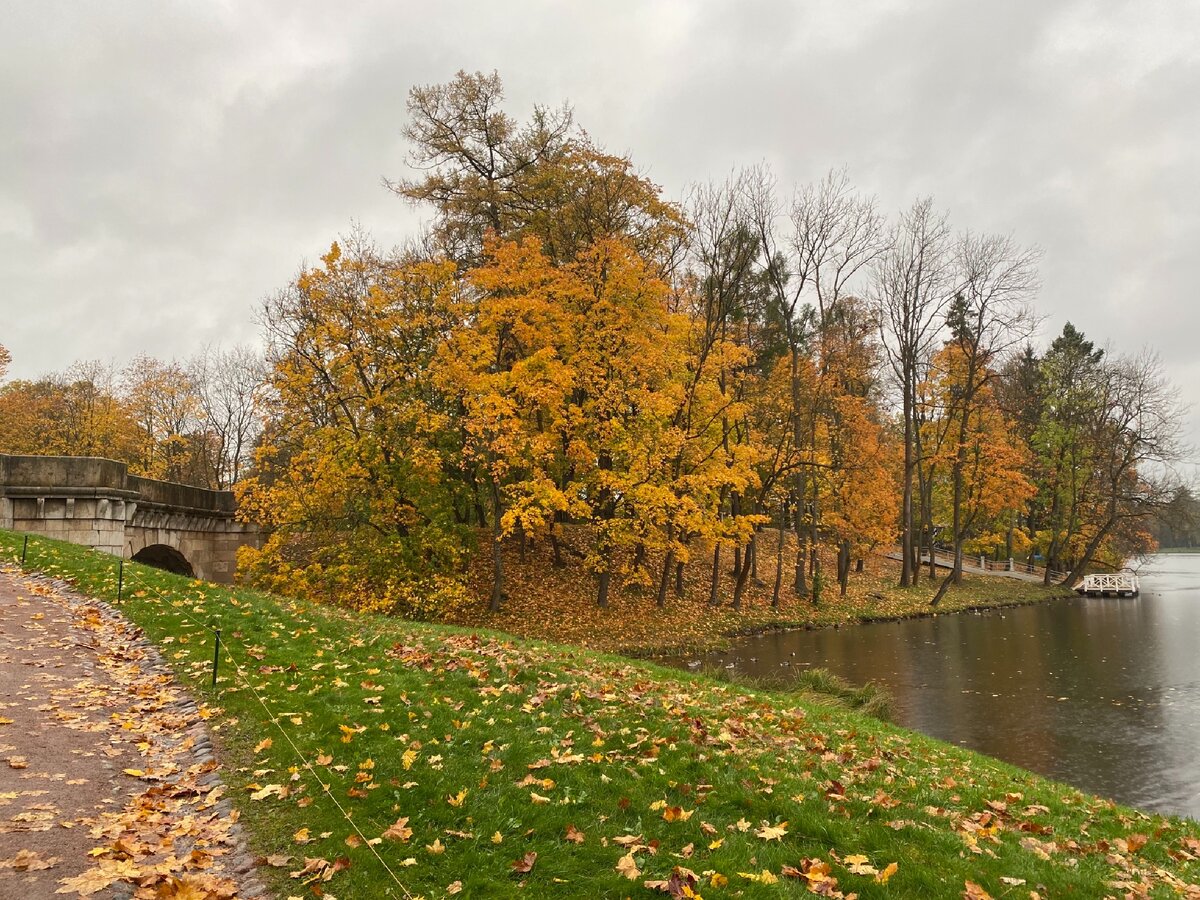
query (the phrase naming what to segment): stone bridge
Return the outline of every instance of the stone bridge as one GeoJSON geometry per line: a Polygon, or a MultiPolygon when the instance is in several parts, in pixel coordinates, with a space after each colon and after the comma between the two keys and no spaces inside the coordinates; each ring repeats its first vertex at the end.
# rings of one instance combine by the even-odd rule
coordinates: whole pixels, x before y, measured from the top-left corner
{"type": "Polygon", "coordinates": [[[76,543],[181,574],[224,583],[233,581],[238,546],[258,544],[258,526],[237,521],[235,496],[229,491],[216,491],[129,475],[125,463],[93,457],[0,456],[0,528],[35,533],[76,543]]]}

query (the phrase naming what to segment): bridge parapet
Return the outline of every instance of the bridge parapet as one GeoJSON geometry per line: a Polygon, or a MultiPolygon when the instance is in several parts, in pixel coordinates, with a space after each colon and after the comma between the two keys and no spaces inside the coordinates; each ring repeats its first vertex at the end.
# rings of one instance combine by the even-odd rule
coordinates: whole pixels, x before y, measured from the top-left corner
{"type": "Polygon", "coordinates": [[[232,582],[238,546],[258,543],[258,527],[236,520],[236,500],[232,492],[211,490],[130,475],[124,463],[96,457],[0,456],[0,528],[37,533],[82,544],[127,558],[140,558],[156,563],[166,557],[177,561],[174,569],[212,581],[232,582]],[[163,547],[172,548],[173,554],[164,553],[163,547]]]}

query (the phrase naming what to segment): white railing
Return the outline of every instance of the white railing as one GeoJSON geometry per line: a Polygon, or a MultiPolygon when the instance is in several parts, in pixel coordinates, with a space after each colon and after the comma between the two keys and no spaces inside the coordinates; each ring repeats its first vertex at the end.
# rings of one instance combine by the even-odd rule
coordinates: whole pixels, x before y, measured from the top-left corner
{"type": "Polygon", "coordinates": [[[1086,575],[1078,589],[1085,593],[1138,593],[1138,578],[1131,573],[1121,573],[1107,573],[1086,575]]]}
{"type": "MultiPolygon", "coordinates": [[[[985,572],[1009,572],[1022,573],[1039,577],[1045,579],[1046,567],[1026,562],[1021,562],[1012,558],[998,561],[988,559],[984,556],[972,556],[964,554],[963,559],[964,568],[985,572]]],[[[954,552],[936,549],[935,558],[938,566],[952,567],[954,563],[954,552]]],[[[1055,570],[1050,570],[1051,581],[1059,581],[1068,574],[1055,570]]],[[[921,560],[924,564],[928,564],[928,551],[922,551],[921,560]]]]}

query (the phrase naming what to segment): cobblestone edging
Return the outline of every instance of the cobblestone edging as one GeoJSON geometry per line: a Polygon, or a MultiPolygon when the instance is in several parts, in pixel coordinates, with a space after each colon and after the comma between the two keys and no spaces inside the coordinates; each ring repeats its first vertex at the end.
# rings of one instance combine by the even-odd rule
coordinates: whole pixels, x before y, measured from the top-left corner
{"type": "MultiPolygon", "coordinates": [[[[212,768],[196,777],[197,784],[209,791],[222,785],[211,735],[200,714],[199,706],[154,644],[146,636],[142,629],[124,617],[119,610],[102,600],[81,594],[68,582],[37,573],[22,572],[24,578],[49,588],[77,614],[83,606],[99,609],[101,617],[123,632],[131,647],[145,654],[138,663],[145,672],[170,678],[164,688],[176,695],[174,700],[162,708],[183,717],[189,723],[185,729],[175,734],[162,734],[157,737],[158,753],[174,751],[181,773],[192,765],[212,768]],[[179,758],[177,754],[190,754],[191,760],[179,758]],[[190,737],[192,744],[189,748],[182,747],[190,737]]],[[[255,854],[250,850],[246,833],[240,822],[233,822],[228,831],[227,853],[215,857],[206,874],[231,879],[237,886],[236,900],[273,900],[273,895],[257,876],[258,867],[255,854]]],[[[115,885],[102,895],[114,900],[125,900],[133,897],[134,888],[129,885],[115,885]]],[[[223,795],[212,807],[224,819],[233,813],[232,801],[223,795]]],[[[85,668],[95,669],[95,663],[86,663],[85,668]]]]}

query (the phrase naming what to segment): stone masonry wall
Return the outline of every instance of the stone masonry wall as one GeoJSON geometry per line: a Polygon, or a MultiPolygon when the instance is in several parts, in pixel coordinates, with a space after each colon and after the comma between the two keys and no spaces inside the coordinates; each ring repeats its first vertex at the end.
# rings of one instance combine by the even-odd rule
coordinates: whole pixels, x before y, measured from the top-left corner
{"type": "Polygon", "coordinates": [[[16,456],[0,455],[0,528],[34,533],[73,542],[127,558],[152,545],[161,544],[175,548],[187,558],[199,578],[227,583],[234,579],[237,547],[259,542],[258,527],[236,521],[236,503],[232,494],[131,476],[123,463],[100,458],[16,456]]]}

